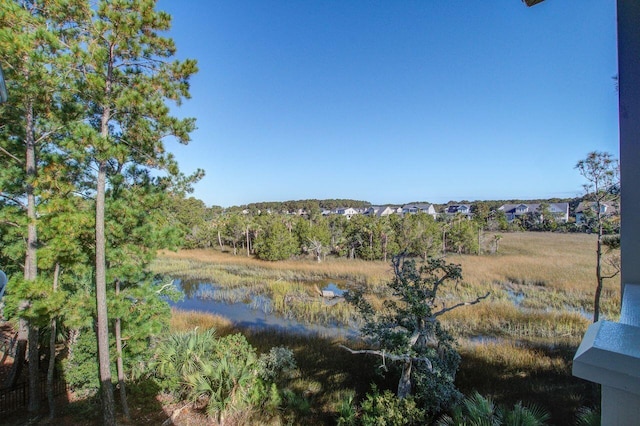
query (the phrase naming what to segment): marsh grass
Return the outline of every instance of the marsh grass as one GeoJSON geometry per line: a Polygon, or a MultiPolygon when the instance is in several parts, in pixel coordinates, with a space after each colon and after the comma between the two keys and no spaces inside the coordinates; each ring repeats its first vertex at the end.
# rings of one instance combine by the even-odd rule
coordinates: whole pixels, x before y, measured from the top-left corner
{"type": "MultiPolygon", "coordinates": [[[[595,236],[582,234],[526,233],[503,233],[499,253],[492,255],[448,255],[447,261],[462,265],[464,281],[444,288],[443,301],[446,306],[490,292],[490,298],[480,304],[451,311],[442,316],[443,325],[458,337],[463,360],[457,382],[463,392],[468,393],[477,390],[501,403],[512,404],[520,400],[539,404],[551,411],[554,424],[571,424],[577,407],[597,404],[598,396],[592,385],[572,376],[570,370],[572,357],[590,321],[595,284],[595,236]]],[[[348,304],[325,305],[314,290],[313,283],[322,280],[342,280],[346,287],[363,289],[374,306],[379,306],[389,294],[385,285],[393,276],[388,263],[331,259],[321,263],[304,260],[281,262],[266,262],[216,251],[195,250],[174,253],[163,252],[153,267],[154,272],[208,282],[230,289],[243,288],[269,298],[274,311],[301,321],[352,324],[354,312],[348,304]]],[[[376,359],[351,355],[337,348],[337,341],[311,336],[295,336],[269,330],[243,330],[249,340],[262,351],[281,344],[293,348],[300,366],[300,374],[290,385],[292,392],[309,402],[307,417],[321,423],[332,424],[340,404],[352,390],[361,398],[372,382],[393,390],[393,370],[382,378],[376,359]]],[[[605,281],[601,310],[608,319],[617,319],[619,310],[619,279],[605,281]]],[[[218,317],[216,330],[236,330],[218,317]]],[[[192,316],[188,324],[211,321],[192,316]]]]}
{"type": "Polygon", "coordinates": [[[192,311],[185,311],[174,309],[173,308],[170,323],[170,332],[186,332],[191,331],[197,328],[201,330],[215,329],[220,335],[226,335],[236,331],[231,321],[221,316],[215,314],[192,311]]]}
{"type": "Polygon", "coordinates": [[[241,269],[248,272],[253,271],[264,278],[269,276],[291,281],[317,281],[325,279],[343,279],[359,284],[365,284],[374,285],[383,283],[393,275],[390,264],[383,262],[374,262],[358,260],[334,259],[319,263],[315,261],[305,259],[274,262],[264,261],[249,257],[222,252],[215,250],[203,250],[199,249],[174,252],[168,251],[160,251],[161,262],[153,267],[160,273],[162,268],[170,271],[171,267],[165,268],[161,265],[170,259],[177,260],[188,260],[193,262],[193,266],[197,269],[209,264],[223,265],[227,267],[241,269]]]}

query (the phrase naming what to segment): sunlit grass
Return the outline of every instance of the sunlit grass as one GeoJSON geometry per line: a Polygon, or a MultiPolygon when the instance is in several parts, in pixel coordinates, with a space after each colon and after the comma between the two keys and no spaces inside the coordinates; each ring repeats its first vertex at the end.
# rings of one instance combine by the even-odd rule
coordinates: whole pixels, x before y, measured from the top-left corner
{"type": "MultiPolygon", "coordinates": [[[[442,316],[443,326],[458,338],[463,360],[457,381],[463,392],[477,390],[503,403],[514,403],[520,400],[534,402],[549,409],[559,424],[570,423],[577,407],[594,402],[597,398],[587,383],[571,377],[571,359],[591,320],[595,283],[595,236],[582,234],[526,233],[505,233],[500,241],[499,253],[489,255],[447,255],[447,261],[462,265],[464,282],[443,287],[441,294],[445,306],[490,293],[490,297],[481,303],[451,311],[442,316]]],[[[318,295],[318,283],[338,279],[345,288],[363,288],[375,308],[390,294],[385,284],[393,278],[390,263],[357,261],[331,258],[322,263],[306,260],[267,262],[212,250],[192,250],[177,252],[163,252],[153,267],[155,272],[214,284],[224,290],[221,294],[230,299],[242,288],[241,300],[248,294],[258,294],[269,298],[274,312],[305,322],[353,324],[354,312],[352,307],[344,302],[328,307],[318,295]]],[[[338,342],[311,336],[295,336],[269,330],[242,330],[260,351],[279,344],[291,346],[299,359],[301,375],[290,383],[291,388],[316,407],[310,421],[334,422],[336,408],[347,393],[354,389],[361,398],[371,382],[388,380],[387,386],[394,387],[393,371],[382,379],[377,374],[376,360],[349,354],[337,347],[338,342]]],[[[619,278],[606,281],[601,306],[604,317],[615,320],[619,311],[619,278]]],[[[190,313],[174,327],[213,327],[222,334],[237,330],[223,318],[211,320],[194,313],[190,313]]]]}
{"type": "Polygon", "coordinates": [[[170,332],[184,332],[191,331],[197,328],[201,330],[207,330],[212,328],[221,334],[224,335],[233,330],[233,324],[227,319],[218,315],[207,313],[192,311],[185,311],[172,309],[172,314],[170,322],[170,332]]]}
{"type": "MultiPolygon", "coordinates": [[[[343,279],[350,280],[356,283],[373,285],[384,282],[392,276],[392,271],[389,262],[337,259],[329,259],[328,261],[319,263],[311,260],[295,260],[272,262],[264,261],[241,255],[234,255],[216,250],[185,250],[176,252],[166,251],[160,252],[160,258],[164,260],[169,259],[185,259],[194,261],[188,265],[196,271],[208,264],[241,266],[246,270],[252,270],[262,276],[269,276],[293,281],[297,279],[309,281],[328,279],[343,279]]],[[[159,264],[160,270],[165,268],[159,264]]]]}
{"type": "MultiPolygon", "coordinates": [[[[595,236],[583,234],[539,233],[504,233],[498,254],[481,256],[467,255],[449,255],[447,261],[462,265],[464,283],[443,289],[442,296],[453,303],[457,300],[471,300],[487,292],[491,293],[491,303],[504,303],[496,308],[504,315],[519,311],[521,318],[513,320],[517,323],[531,324],[530,320],[523,317],[535,312],[553,322],[560,312],[591,316],[595,284],[595,236]]],[[[270,298],[273,311],[283,316],[309,322],[349,324],[355,314],[349,305],[341,304],[329,307],[323,304],[312,284],[322,280],[342,280],[347,288],[362,287],[372,295],[373,306],[380,305],[387,288],[383,285],[393,277],[389,263],[330,258],[320,263],[310,260],[294,260],[279,262],[268,262],[249,257],[212,250],[189,250],[177,252],[163,251],[153,266],[155,272],[193,280],[215,283],[218,287],[216,299],[231,302],[241,301],[252,295],[262,295],[270,298]],[[234,288],[242,289],[242,292],[226,291],[234,288]]],[[[613,279],[605,282],[602,303],[602,314],[607,318],[616,320],[619,310],[619,280],[613,279]]],[[[456,328],[483,331],[476,325],[483,322],[484,308],[467,309],[455,319],[456,328]]],[[[518,337],[532,327],[513,326],[513,321],[501,321],[505,331],[513,331],[518,337]]]]}

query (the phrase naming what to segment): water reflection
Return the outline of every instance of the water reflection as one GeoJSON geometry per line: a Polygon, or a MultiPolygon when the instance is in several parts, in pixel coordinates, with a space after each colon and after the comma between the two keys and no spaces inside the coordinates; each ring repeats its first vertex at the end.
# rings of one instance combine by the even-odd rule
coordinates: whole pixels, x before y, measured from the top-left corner
{"type": "MultiPolygon", "coordinates": [[[[270,328],[289,333],[310,335],[314,334],[324,337],[337,337],[356,338],[358,334],[355,328],[314,324],[305,324],[295,320],[284,318],[275,314],[271,306],[271,301],[268,297],[261,295],[252,295],[247,292],[241,297],[228,298],[230,291],[216,286],[210,283],[204,283],[193,280],[179,280],[174,281],[177,289],[185,294],[185,298],[178,302],[168,302],[171,306],[181,310],[188,310],[212,313],[227,318],[237,326],[244,328],[255,328],[259,329],[270,328]],[[231,303],[227,300],[236,300],[231,303]]],[[[336,290],[341,294],[345,291],[334,284],[336,290]]],[[[231,292],[242,293],[242,289],[232,289],[231,292]]],[[[331,303],[335,303],[336,299],[332,299],[331,303]]]]}

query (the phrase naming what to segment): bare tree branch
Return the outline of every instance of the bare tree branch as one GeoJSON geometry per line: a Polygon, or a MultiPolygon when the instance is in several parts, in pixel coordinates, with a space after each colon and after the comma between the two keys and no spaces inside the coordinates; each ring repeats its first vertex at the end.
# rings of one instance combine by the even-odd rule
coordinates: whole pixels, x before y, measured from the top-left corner
{"type": "Polygon", "coordinates": [[[173,280],[169,283],[164,285],[159,289],[156,292],[157,294],[161,294],[166,288],[171,286],[174,285],[174,281],[173,280]]]}
{"type": "Polygon", "coordinates": [[[11,226],[20,228],[19,227],[21,226],[19,224],[11,221],[0,221],[0,223],[11,226]]]}
{"type": "Polygon", "coordinates": [[[13,159],[21,164],[23,163],[20,159],[12,154],[6,150],[4,148],[0,147],[0,151],[1,151],[13,159]]]}
{"type": "Polygon", "coordinates": [[[451,306],[452,307],[445,308],[433,314],[432,315],[433,318],[437,317],[445,313],[455,309],[459,307],[473,305],[478,303],[482,300],[487,298],[490,294],[490,292],[488,292],[483,296],[481,296],[472,301],[462,302],[459,303],[451,306]]]}
{"type": "Polygon", "coordinates": [[[428,371],[432,371],[433,369],[431,361],[425,357],[416,357],[405,354],[401,355],[391,354],[378,350],[355,350],[343,345],[338,346],[348,351],[353,354],[369,354],[378,356],[384,359],[389,359],[393,361],[421,361],[426,363],[428,371]]]}
{"type": "Polygon", "coordinates": [[[34,144],[38,144],[41,141],[47,138],[51,135],[55,133],[64,127],[65,126],[58,126],[58,127],[46,132],[45,132],[38,138],[34,141],[34,144]]]}
{"type": "Polygon", "coordinates": [[[15,198],[2,193],[0,193],[0,197],[2,197],[8,200],[13,202],[18,205],[18,206],[24,210],[26,210],[26,205],[22,202],[15,198]]]}

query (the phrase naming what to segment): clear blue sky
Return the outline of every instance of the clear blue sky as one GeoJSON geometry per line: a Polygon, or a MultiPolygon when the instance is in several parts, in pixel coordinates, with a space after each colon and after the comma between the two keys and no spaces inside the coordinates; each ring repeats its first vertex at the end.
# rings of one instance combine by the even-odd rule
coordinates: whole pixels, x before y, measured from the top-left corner
{"type": "Polygon", "coordinates": [[[192,98],[176,111],[178,115],[197,117],[197,128],[188,147],[168,143],[185,173],[204,168],[207,176],[196,185],[194,195],[209,205],[233,206],[254,202],[304,199],[351,198],[379,204],[424,201],[439,203],[456,200],[524,199],[579,196],[584,182],[573,166],[591,150],[608,151],[618,157],[618,123],[617,119],[615,5],[614,0],[548,0],[530,9],[518,0],[324,1],[161,0],[158,7],[174,16],[170,35],[176,41],[179,58],[197,58],[200,71],[192,80],[192,98]]]}

